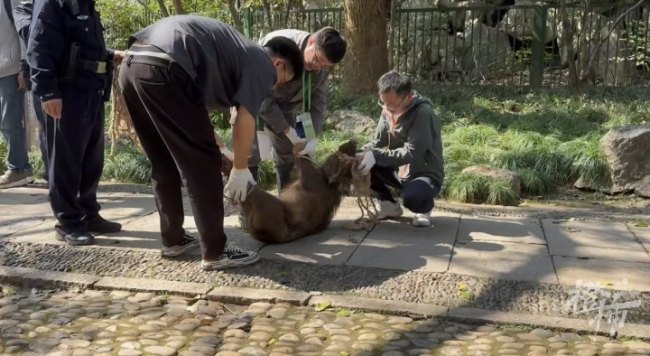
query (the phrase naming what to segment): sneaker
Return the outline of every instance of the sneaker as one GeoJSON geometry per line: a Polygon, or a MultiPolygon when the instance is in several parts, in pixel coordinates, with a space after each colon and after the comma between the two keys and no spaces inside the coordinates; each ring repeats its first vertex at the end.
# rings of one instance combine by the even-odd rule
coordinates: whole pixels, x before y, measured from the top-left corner
{"type": "Polygon", "coordinates": [[[219,270],[220,269],[243,266],[255,263],[259,260],[259,256],[257,252],[244,250],[232,245],[227,245],[222,255],[216,260],[212,261],[202,260],[201,264],[201,268],[205,271],[219,270]]]}
{"type": "Polygon", "coordinates": [[[8,188],[25,186],[33,182],[34,179],[30,170],[23,171],[7,170],[4,175],[0,176],[0,189],[6,189],[8,188]]]}
{"type": "Polygon", "coordinates": [[[55,237],[57,240],[66,242],[72,246],[77,246],[90,245],[94,244],[94,237],[91,233],[87,232],[67,232],[57,228],[55,231],[55,237]]]}
{"type": "Polygon", "coordinates": [[[398,202],[392,202],[388,200],[383,200],[376,203],[377,207],[377,211],[378,213],[377,218],[381,220],[384,219],[395,218],[399,217],[403,214],[403,210],[398,202]]]}
{"type": "Polygon", "coordinates": [[[412,221],[412,225],[418,227],[427,227],[431,225],[430,215],[430,211],[429,213],[416,213],[412,221]]]}
{"type": "Polygon", "coordinates": [[[121,231],[122,225],[119,223],[106,220],[99,215],[92,218],[87,221],[87,230],[94,233],[98,234],[113,233],[121,231]]]}
{"type": "Polygon", "coordinates": [[[163,246],[161,252],[162,257],[175,257],[179,256],[192,249],[199,246],[199,241],[196,237],[189,235],[185,234],[183,237],[183,241],[180,245],[172,246],[171,247],[163,246]]]}
{"type": "Polygon", "coordinates": [[[241,212],[238,216],[238,220],[240,225],[241,230],[245,232],[249,232],[249,229],[247,221],[247,216],[242,213],[241,212]]]}

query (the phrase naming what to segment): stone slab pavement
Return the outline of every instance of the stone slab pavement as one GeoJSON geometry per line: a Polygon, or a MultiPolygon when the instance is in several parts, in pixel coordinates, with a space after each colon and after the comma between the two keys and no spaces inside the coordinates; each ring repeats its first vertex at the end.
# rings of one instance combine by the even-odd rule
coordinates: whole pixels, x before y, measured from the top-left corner
{"type": "MultiPolygon", "coordinates": [[[[408,213],[398,220],[382,221],[369,231],[350,229],[348,225],[360,215],[353,199],[346,199],[337,213],[331,227],[323,233],[294,242],[280,245],[263,245],[238,228],[236,216],[226,217],[226,231],[230,239],[243,247],[258,250],[264,260],[322,265],[349,266],[400,271],[423,271],[499,279],[568,285],[575,285],[577,281],[597,283],[617,290],[650,291],[650,228],[642,223],[599,220],[557,219],[545,219],[507,216],[491,217],[434,210],[431,228],[416,228],[409,225],[410,217],[408,213]]],[[[98,247],[152,251],[160,250],[159,220],[152,194],[106,192],[99,194],[102,216],[123,223],[123,232],[99,237],[97,243],[98,247]]],[[[0,241],[61,245],[53,236],[54,222],[47,199],[46,190],[37,188],[15,188],[0,191],[0,241]]],[[[197,233],[191,211],[187,203],[185,225],[188,232],[197,233]]]]}

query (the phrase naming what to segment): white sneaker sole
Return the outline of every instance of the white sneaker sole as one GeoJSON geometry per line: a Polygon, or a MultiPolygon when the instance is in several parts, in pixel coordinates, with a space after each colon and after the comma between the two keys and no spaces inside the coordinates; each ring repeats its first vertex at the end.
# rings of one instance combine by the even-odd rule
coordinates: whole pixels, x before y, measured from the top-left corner
{"type": "Polygon", "coordinates": [[[31,177],[27,177],[20,180],[0,185],[0,189],[6,189],[16,187],[24,186],[29,184],[33,182],[35,178],[31,177]]]}
{"type": "Polygon", "coordinates": [[[161,256],[164,257],[176,257],[182,255],[188,251],[199,246],[199,242],[197,238],[195,241],[182,246],[167,247],[163,247],[161,251],[161,256]]]}
{"type": "Polygon", "coordinates": [[[211,271],[229,268],[240,267],[248,265],[253,264],[259,261],[259,254],[256,253],[244,259],[233,260],[226,258],[217,261],[209,262],[202,261],[201,266],[202,270],[207,271],[211,271]]]}

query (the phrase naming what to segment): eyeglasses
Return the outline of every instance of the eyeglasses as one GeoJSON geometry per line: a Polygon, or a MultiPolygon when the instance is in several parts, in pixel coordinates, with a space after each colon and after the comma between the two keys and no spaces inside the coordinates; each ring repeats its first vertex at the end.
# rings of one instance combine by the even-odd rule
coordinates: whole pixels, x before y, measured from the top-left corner
{"type": "Polygon", "coordinates": [[[322,67],[328,67],[333,65],[325,56],[323,52],[322,54],[322,49],[318,47],[314,47],[314,64],[317,64],[322,67]]]}
{"type": "Polygon", "coordinates": [[[409,95],[404,95],[403,97],[397,105],[396,107],[389,107],[379,99],[378,98],[377,104],[385,110],[391,113],[392,114],[397,114],[400,109],[404,103],[408,96],[409,95]]]}

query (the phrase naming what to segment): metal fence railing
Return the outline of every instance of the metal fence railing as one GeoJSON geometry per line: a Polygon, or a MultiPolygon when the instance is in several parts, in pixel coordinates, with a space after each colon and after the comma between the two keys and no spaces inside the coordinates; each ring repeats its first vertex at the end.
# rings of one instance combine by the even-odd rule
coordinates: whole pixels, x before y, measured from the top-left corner
{"type": "MultiPolygon", "coordinates": [[[[434,83],[495,84],[533,87],[567,85],[569,80],[569,64],[574,63],[581,80],[601,86],[625,86],[646,85],[650,80],[650,2],[624,4],[612,0],[611,4],[587,9],[574,5],[568,8],[546,5],[479,6],[416,9],[398,8],[392,10],[387,18],[389,56],[392,66],[419,81],[434,83]]],[[[332,26],[345,34],[345,17],[343,8],[333,8],[280,11],[246,7],[239,11],[243,34],[256,41],[267,33],[276,29],[291,28],[313,32],[325,26],[332,26]]],[[[124,28],[108,28],[114,38],[122,38],[158,19],[161,15],[146,11],[133,16],[129,23],[121,24],[124,28]]],[[[205,14],[233,23],[227,10],[220,8],[205,14]]],[[[189,1],[187,11],[199,10],[200,1],[189,1]]],[[[340,65],[335,67],[333,75],[341,75],[340,65]]]]}
{"type": "MultiPolygon", "coordinates": [[[[633,3],[623,4],[619,1],[607,6],[593,7],[587,10],[577,6],[562,9],[556,6],[543,5],[482,6],[410,9],[395,9],[388,20],[389,51],[393,67],[421,81],[430,82],[481,84],[494,84],[536,87],[566,85],[569,80],[569,46],[574,50],[573,58],[580,79],[597,85],[608,86],[646,85],[650,79],[649,4],[638,6],[633,3]]],[[[315,31],[324,26],[332,26],[344,32],[344,16],[342,8],[314,9],[271,14],[260,9],[246,8],[241,12],[246,34],[255,39],[272,29],[293,28],[315,31]]]]}

